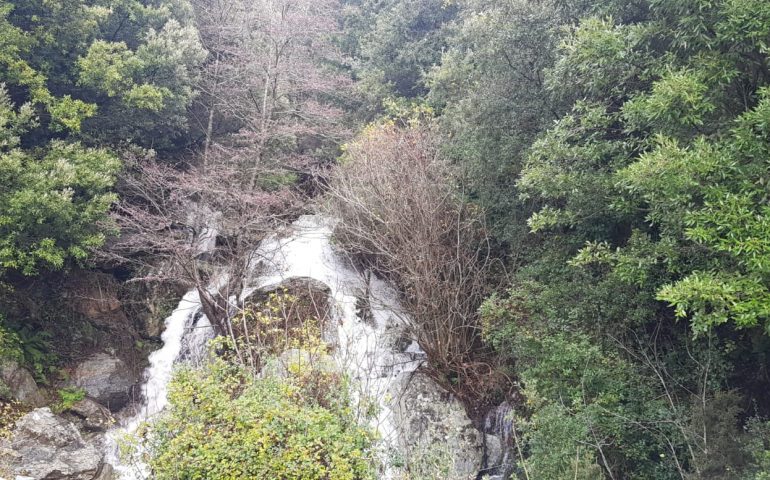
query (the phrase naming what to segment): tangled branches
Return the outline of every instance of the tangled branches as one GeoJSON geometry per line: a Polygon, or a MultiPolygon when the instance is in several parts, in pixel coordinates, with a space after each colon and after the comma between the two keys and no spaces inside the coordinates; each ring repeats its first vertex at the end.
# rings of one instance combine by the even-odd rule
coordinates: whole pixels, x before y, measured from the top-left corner
{"type": "Polygon", "coordinates": [[[428,357],[428,372],[436,381],[475,409],[487,404],[501,383],[493,360],[483,352],[477,310],[489,291],[488,285],[492,263],[487,234],[479,211],[463,199],[451,167],[440,155],[436,138],[429,127],[414,127],[407,129],[387,125],[372,128],[348,148],[346,162],[332,174],[329,190],[331,214],[340,219],[335,234],[342,247],[364,266],[396,283],[403,293],[405,306],[410,318],[408,327],[428,357]]]}

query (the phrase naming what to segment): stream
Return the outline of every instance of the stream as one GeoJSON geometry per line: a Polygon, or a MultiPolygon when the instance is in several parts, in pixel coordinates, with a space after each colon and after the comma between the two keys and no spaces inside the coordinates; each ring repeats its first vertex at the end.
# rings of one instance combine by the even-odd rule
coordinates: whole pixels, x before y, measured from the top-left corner
{"type": "MultiPolygon", "coordinates": [[[[329,289],[331,332],[324,332],[324,338],[331,346],[338,368],[349,377],[354,411],[360,422],[369,424],[378,434],[377,453],[381,467],[377,478],[388,480],[408,478],[405,472],[423,471],[435,478],[464,480],[485,477],[497,479],[507,478],[512,464],[510,442],[512,424],[508,418],[511,409],[505,404],[491,412],[483,432],[476,430],[459,402],[450,396],[418,369],[426,357],[416,343],[407,336],[405,327],[409,319],[398,301],[398,292],[382,279],[357,271],[348,260],[332,246],[333,221],[318,215],[301,216],[288,230],[268,236],[256,250],[239,301],[243,301],[256,291],[269,291],[291,279],[311,279],[324,284],[329,289]]],[[[192,290],[182,298],[178,306],[166,320],[162,347],[150,355],[142,386],[143,402],[136,410],[136,414],[124,420],[107,433],[107,461],[115,468],[116,478],[123,480],[144,480],[152,477],[147,465],[123,464],[118,453],[119,439],[135,432],[143,422],[151,422],[167,405],[167,389],[176,365],[182,362],[206,362],[207,343],[213,336],[213,329],[201,309],[198,293],[192,290]]]]}
{"type": "MultiPolygon", "coordinates": [[[[240,298],[246,298],[250,293],[293,278],[311,278],[325,284],[330,290],[333,324],[337,326],[334,356],[341,370],[347,373],[353,386],[352,396],[360,418],[366,418],[369,402],[377,402],[376,415],[368,420],[380,436],[379,451],[384,465],[388,465],[388,458],[398,449],[399,425],[393,409],[399,389],[404,386],[421,363],[423,354],[415,342],[404,342],[402,338],[404,314],[397,299],[397,293],[385,282],[370,275],[368,281],[332,248],[332,222],[320,216],[303,216],[293,224],[287,235],[274,234],[263,241],[255,255],[254,275],[245,282],[246,288],[240,298]],[[366,299],[371,315],[365,321],[359,307],[361,298],[366,299]]],[[[176,363],[185,357],[185,352],[203,352],[211,331],[208,321],[201,312],[198,294],[193,290],[184,296],[175,310],[165,321],[165,330],[162,335],[163,347],[150,355],[142,386],[143,402],[134,416],[123,421],[108,433],[109,460],[121,480],[143,480],[151,476],[145,465],[123,465],[119,458],[117,445],[119,437],[135,432],[142,422],[150,421],[167,406],[167,388],[176,363]]],[[[395,476],[395,467],[385,466],[379,478],[389,479],[395,476]]]]}

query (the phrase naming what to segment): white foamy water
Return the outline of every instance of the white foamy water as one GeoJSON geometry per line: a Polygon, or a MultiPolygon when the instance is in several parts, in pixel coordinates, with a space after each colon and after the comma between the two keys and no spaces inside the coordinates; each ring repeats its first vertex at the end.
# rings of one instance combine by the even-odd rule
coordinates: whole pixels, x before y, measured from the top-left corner
{"type": "MultiPolygon", "coordinates": [[[[266,240],[257,252],[257,257],[267,274],[257,279],[246,293],[293,277],[308,277],[324,283],[330,288],[334,310],[333,316],[338,325],[338,344],[334,355],[340,366],[353,380],[354,390],[353,394],[360,420],[369,422],[379,433],[384,464],[390,452],[398,450],[398,430],[392,405],[398,400],[391,397],[399,388],[399,384],[419,366],[418,357],[423,353],[414,342],[402,353],[395,346],[406,317],[397,299],[397,294],[388,284],[372,275],[368,281],[334,250],[331,241],[333,222],[321,216],[302,216],[293,226],[291,235],[283,239],[276,235],[266,240]],[[373,318],[368,322],[361,318],[357,307],[361,298],[366,299],[373,318]],[[366,420],[369,402],[374,402],[377,407],[374,418],[366,420]]],[[[392,478],[393,472],[388,468],[382,473],[381,478],[392,478]]]]}
{"type": "MultiPolygon", "coordinates": [[[[302,216],[293,226],[288,236],[272,235],[265,240],[255,254],[254,271],[260,275],[246,282],[247,287],[240,298],[245,298],[256,289],[276,284],[292,278],[307,277],[322,282],[330,288],[333,320],[337,325],[338,340],[335,351],[335,357],[341,369],[350,376],[354,389],[352,393],[359,420],[369,424],[379,432],[383,464],[391,452],[398,449],[398,432],[393,407],[396,400],[391,397],[401,382],[417,368],[422,353],[414,342],[403,352],[397,351],[395,344],[405,317],[399,304],[396,292],[384,282],[372,276],[368,281],[332,248],[332,222],[320,216],[302,216]],[[362,298],[372,312],[370,322],[360,318],[358,309],[362,298]],[[377,406],[375,415],[370,418],[371,402],[377,406]]],[[[116,438],[134,432],[140,424],[161,412],[167,404],[168,384],[183,347],[193,352],[202,350],[210,335],[197,328],[191,328],[200,309],[198,293],[193,291],[184,296],[178,307],[166,321],[166,329],[162,335],[163,347],[149,356],[150,365],[145,374],[146,384],[141,388],[146,400],[139,413],[108,434],[112,449],[108,459],[123,480],[144,480],[151,476],[144,465],[124,466],[117,457],[116,438]]],[[[387,467],[379,478],[392,479],[393,471],[387,467]]],[[[208,325],[208,321],[201,317],[198,326],[208,325]]]]}
{"type": "Polygon", "coordinates": [[[163,344],[162,348],[151,353],[149,357],[149,365],[144,374],[145,382],[142,386],[143,403],[136,415],[122,423],[107,434],[108,449],[107,462],[113,465],[119,477],[124,480],[143,479],[150,477],[145,465],[124,465],[119,457],[118,443],[123,436],[134,433],[141,423],[149,420],[163,410],[167,404],[168,385],[173,374],[174,365],[181,352],[184,334],[192,325],[201,308],[198,291],[192,290],[183,297],[178,306],[165,321],[165,329],[161,337],[163,344]]]}

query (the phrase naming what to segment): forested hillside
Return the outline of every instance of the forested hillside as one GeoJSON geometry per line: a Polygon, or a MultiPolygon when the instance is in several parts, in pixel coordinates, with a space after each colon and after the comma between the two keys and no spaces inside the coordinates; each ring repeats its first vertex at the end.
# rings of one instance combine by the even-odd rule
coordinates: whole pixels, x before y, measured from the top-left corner
{"type": "MultiPolygon", "coordinates": [[[[463,317],[477,329],[480,347],[434,360],[455,383],[451,388],[477,396],[482,385],[476,375],[463,376],[469,363],[488,360],[490,347],[512,384],[499,387],[516,402],[518,474],[527,478],[762,478],[767,475],[768,351],[770,232],[769,184],[770,172],[770,6],[764,1],[475,1],[428,1],[348,2],[346,23],[364,92],[404,133],[368,132],[366,143],[393,143],[393,162],[403,161],[403,141],[418,127],[435,137],[441,159],[453,168],[458,201],[484,211],[491,244],[488,252],[506,265],[493,293],[480,304],[480,315],[463,317]]],[[[398,195],[414,195],[421,179],[399,177],[398,195]]],[[[402,229],[372,213],[371,222],[394,236],[405,235],[402,229]]],[[[467,286],[445,275],[445,285],[467,296],[467,286]]],[[[380,212],[373,198],[353,215],[380,212]]],[[[354,162],[371,159],[369,151],[352,151],[354,162]]],[[[439,253],[436,246],[414,245],[410,249],[439,253]]],[[[400,253],[395,263],[417,261],[400,253]]]]}
{"type": "Polygon", "coordinates": [[[185,3],[142,2],[130,0],[123,2],[3,2],[0,6],[0,83],[2,143],[0,158],[0,271],[3,353],[27,364],[40,382],[48,382],[61,356],[75,355],[74,350],[92,341],[84,325],[73,319],[72,304],[67,312],[60,294],[79,277],[67,274],[90,265],[89,258],[117,231],[108,214],[117,199],[117,180],[124,168],[123,153],[129,149],[152,148],[165,152],[177,151],[189,143],[188,109],[192,106],[206,53],[200,44],[191,7],[185,3]]]}
{"type": "Polygon", "coordinates": [[[216,335],[207,361],[180,367],[169,388],[167,412],[135,440],[147,444],[132,454],[148,465],[149,478],[441,479],[445,478],[762,480],[770,478],[770,2],[763,0],[107,0],[71,1],[0,0],[0,398],[0,437],[14,438],[14,423],[33,408],[48,405],[65,414],[84,398],[97,400],[115,414],[148,393],[137,386],[149,353],[168,343],[160,325],[184,292],[193,295],[216,335]],[[342,347],[326,337],[337,286],[253,285],[256,265],[268,270],[274,238],[308,211],[330,219],[330,244],[363,279],[354,308],[362,325],[376,317],[370,290],[379,280],[393,286],[404,326],[395,343],[415,343],[421,365],[416,369],[456,402],[483,439],[482,460],[470,477],[442,468],[457,458],[425,455],[418,463],[377,446],[387,440],[373,423],[391,399],[390,392],[377,402],[356,391],[356,371],[328,368],[342,347]],[[132,371],[119,394],[100,398],[78,379],[80,365],[95,355],[108,355],[132,371]],[[313,359],[311,369],[273,364],[287,355],[313,359]],[[492,466],[486,435],[500,435],[501,461],[492,466]],[[18,386],[19,375],[30,377],[36,395],[18,386]]]}

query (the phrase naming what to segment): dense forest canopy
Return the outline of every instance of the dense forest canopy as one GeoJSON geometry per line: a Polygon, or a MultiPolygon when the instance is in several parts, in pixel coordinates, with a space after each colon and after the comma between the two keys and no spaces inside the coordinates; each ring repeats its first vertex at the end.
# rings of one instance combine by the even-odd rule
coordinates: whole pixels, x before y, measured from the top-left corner
{"type": "MultiPolygon", "coordinates": [[[[765,0],[127,0],[52,1],[0,1],[0,354],[28,367],[43,384],[88,341],[89,329],[57,304],[66,297],[60,284],[87,272],[100,271],[150,290],[161,284],[198,289],[206,313],[221,334],[233,333],[229,297],[243,288],[242,278],[261,239],[314,202],[340,220],[336,240],[361,266],[396,283],[413,318],[411,333],[429,357],[426,372],[462,402],[475,423],[502,401],[513,405],[514,461],[506,474],[525,479],[770,479],[770,3],[765,0]],[[213,264],[193,240],[216,229],[215,262],[233,273],[216,291],[209,290],[213,264]],[[46,296],[42,315],[30,290],[46,296]],[[49,340],[60,335],[67,348],[49,340]]],[[[327,421],[340,451],[350,479],[372,476],[359,457],[371,439],[348,427],[345,407],[297,399],[303,389],[259,384],[239,368],[217,364],[205,372],[183,372],[176,386],[177,404],[162,425],[170,437],[159,440],[160,466],[176,454],[173,437],[196,380],[210,403],[241,402],[269,415],[280,407],[260,400],[263,394],[314,425],[327,421]],[[243,386],[244,396],[234,399],[215,388],[216,375],[243,386]]],[[[197,422],[251,421],[252,416],[230,419],[225,410],[197,422]]],[[[245,443],[266,434],[258,424],[245,443]]],[[[298,436],[288,417],[280,425],[298,436]]]]}

